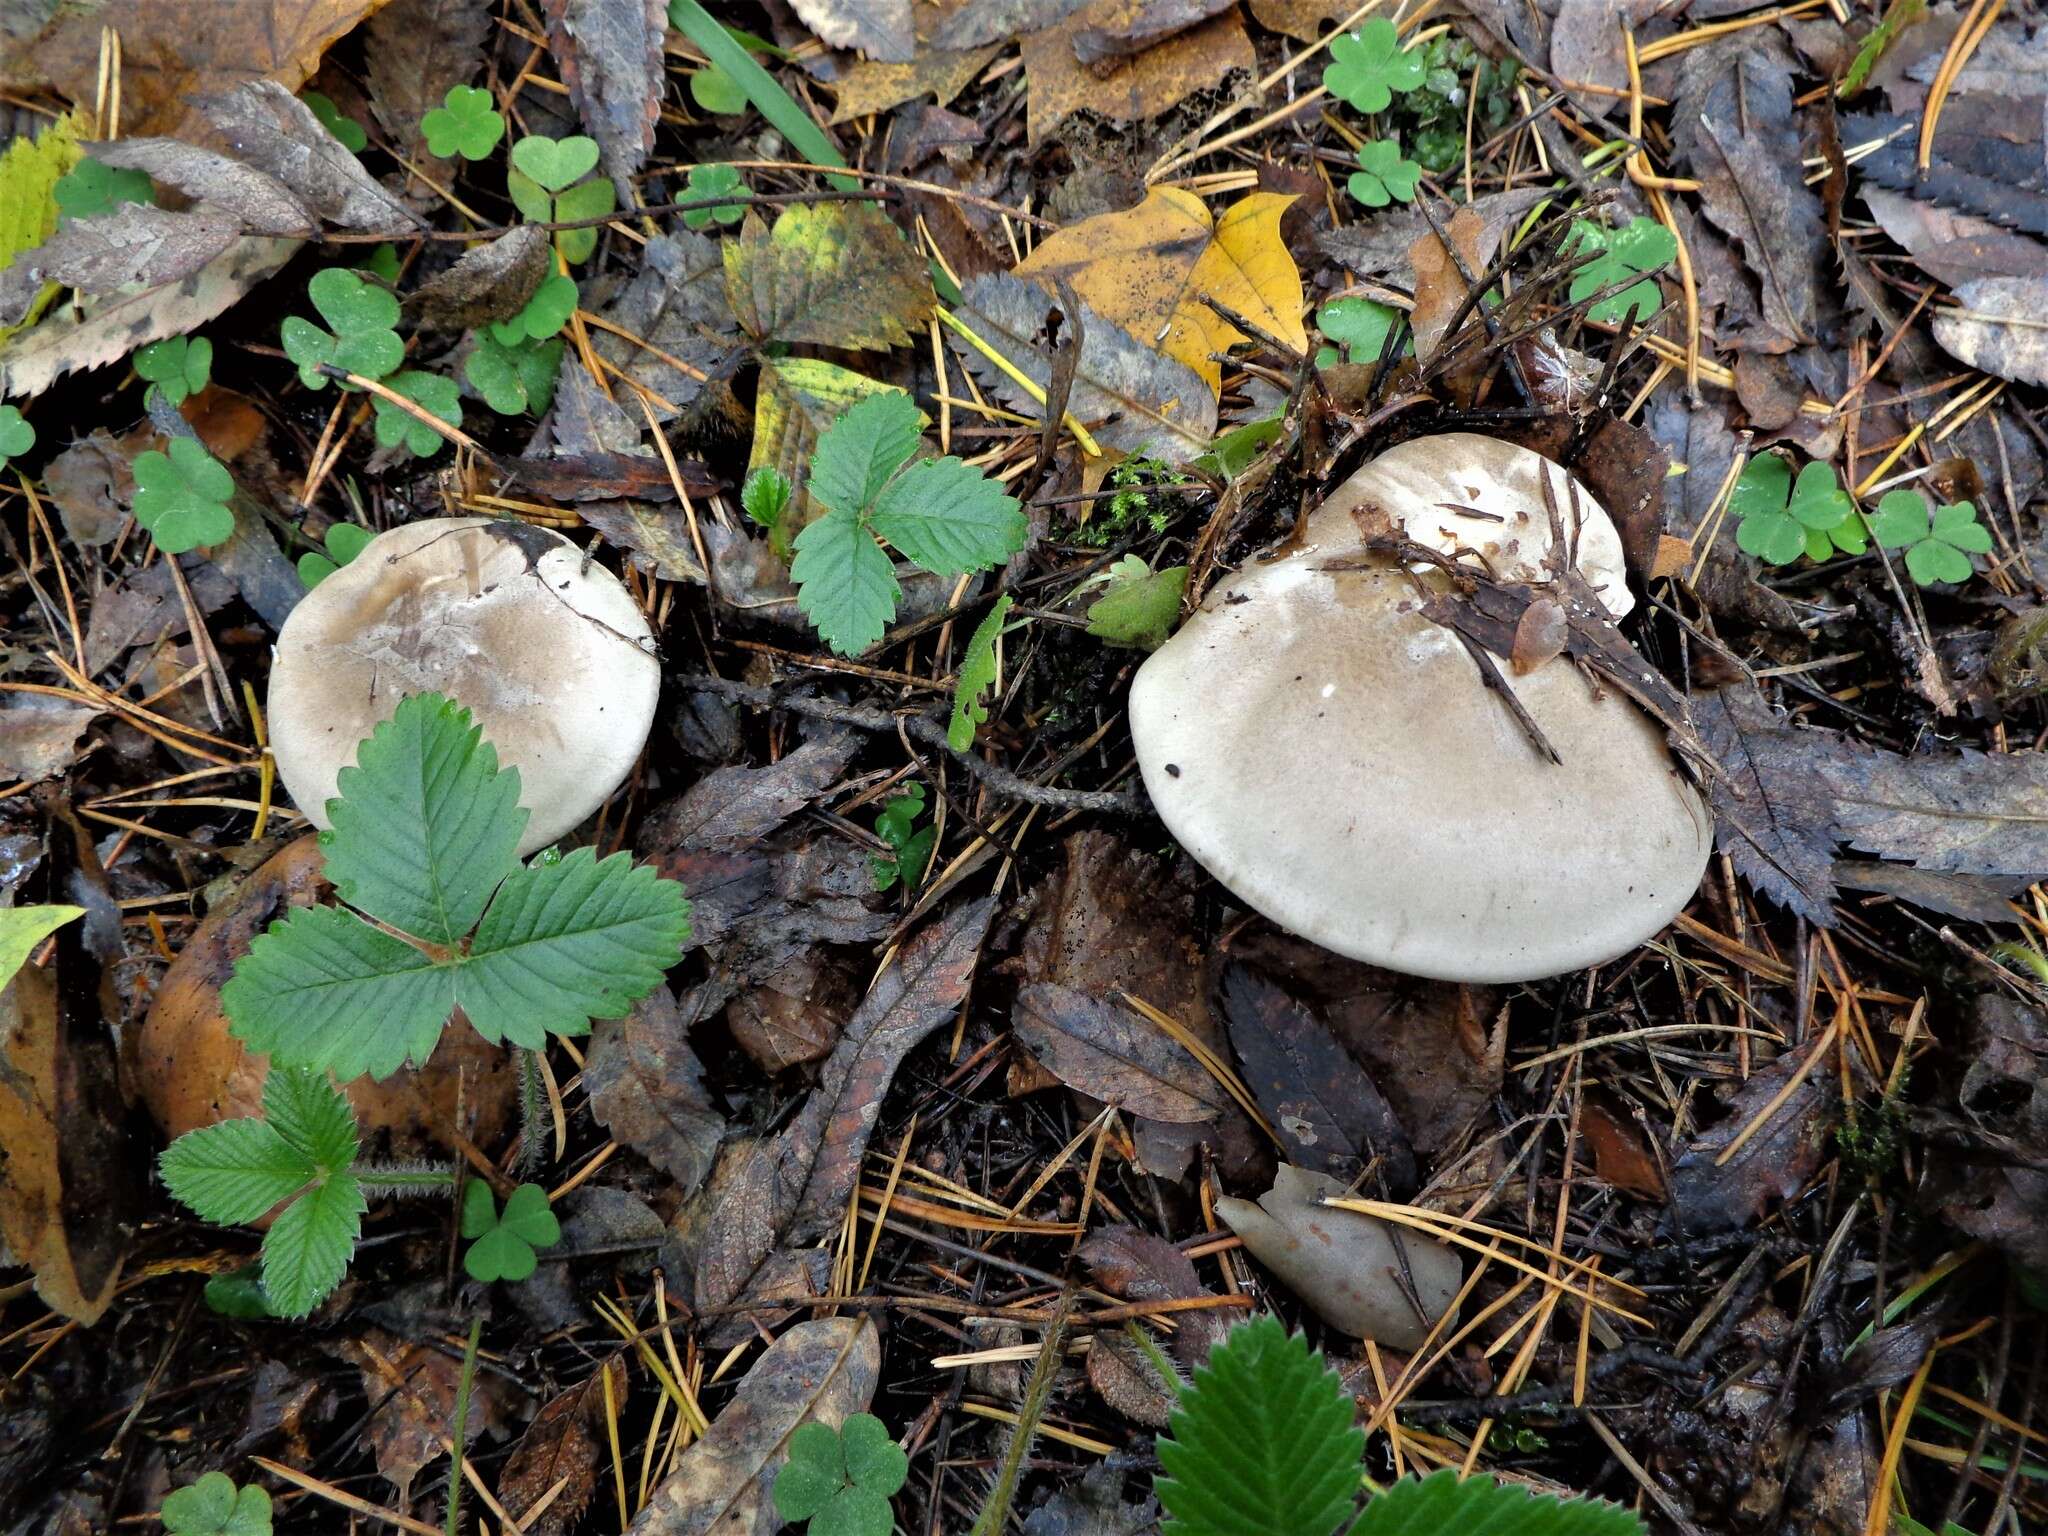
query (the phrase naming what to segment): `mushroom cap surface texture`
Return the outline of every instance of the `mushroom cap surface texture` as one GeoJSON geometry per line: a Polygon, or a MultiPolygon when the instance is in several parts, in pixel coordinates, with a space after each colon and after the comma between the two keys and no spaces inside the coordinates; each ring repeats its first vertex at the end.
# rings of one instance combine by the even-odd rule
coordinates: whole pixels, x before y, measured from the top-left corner
{"type": "Polygon", "coordinates": [[[1564,761],[1543,760],[1454,634],[1424,616],[1410,575],[1391,563],[1354,567],[1363,541],[1351,516],[1324,517],[1324,504],[1299,549],[1220,584],[1176,635],[1141,666],[1130,695],[1130,725],[1147,788],[1170,832],[1215,878],[1272,921],[1343,956],[1415,975],[1460,982],[1509,982],[1558,974],[1616,958],[1663,929],[1694,894],[1712,848],[1713,818],[1670,756],[1659,728],[1611,685],[1598,690],[1563,657],[1516,677],[1504,662],[1499,673],[1564,761]]]}
{"type": "Polygon", "coordinates": [[[358,746],[408,695],[438,691],[469,709],[503,766],[517,767],[529,821],[518,851],[523,856],[556,841],[594,812],[631,771],[651,728],[661,676],[646,620],[620,582],[568,540],[541,528],[483,518],[445,518],[412,523],[376,536],[354,559],[319,583],[293,610],[280,633],[267,694],[272,748],[284,785],[313,826],[325,828],[340,769],[354,764],[358,746]]]}

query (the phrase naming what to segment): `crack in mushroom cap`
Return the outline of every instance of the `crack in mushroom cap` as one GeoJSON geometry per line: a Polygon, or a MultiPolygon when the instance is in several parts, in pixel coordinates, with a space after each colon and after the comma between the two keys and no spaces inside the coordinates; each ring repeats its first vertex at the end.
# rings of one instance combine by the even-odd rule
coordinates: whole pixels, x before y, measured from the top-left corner
{"type": "Polygon", "coordinates": [[[1558,767],[1541,758],[1453,633],[1424,617],[1410,576],[1390,562],[1355,567],[1362,537],[1349,516],[1326,518],[1317,510],[1302,548],[1220,585],[1174,637],[1141,666],[1130,693],[1130,724],[1146,786],[1171,834],[1228,889],[1274,922],[1341,955],[1411,974],[1459,982],[1511,982],[1568,972],[1622,955],[1669,924],[1696,889],[1712,846],[1712,819],[1647,716],[1611,687],[1600,691],[1562,658],[1505,681],[1564,760],[1558,767]]]}
{"type": "Polygon", "coordinates": [[[503,765],[520,770],[522,804],[532,814],[518,850],[522,857],[560,838],[594,812],[631,771],[651,728],[661,675],[646,620],[620,581],[564,537],[532,526],[483,518],[442,518],[412,523],[379,535],[302,599],[279,634],[268,692],[270,732],[278,771],[295,804],[315,827],[325,828],[340,769],[355,762],[357,748],[406,696],[436,690],[468,708],[503,765]]]}

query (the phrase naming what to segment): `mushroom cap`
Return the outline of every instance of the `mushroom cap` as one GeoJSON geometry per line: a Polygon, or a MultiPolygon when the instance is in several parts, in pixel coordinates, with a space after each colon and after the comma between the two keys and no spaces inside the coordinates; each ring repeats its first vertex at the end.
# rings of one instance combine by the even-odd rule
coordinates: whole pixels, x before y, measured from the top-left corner
{"type": "Polygon", "coordinates": [[[1575,504],[1578,515],[1577,569],[1617,620],[1634,608],[1620,535],[1606,511],[1563,470],[1536,452],[1506,441],[1470,433],[1447,433],[1409,440],[1376,457],[1336,489],[1308,517],[1305,538],[1333,546],[1361,543],[1390,523],[1414,541],[1456,556],[1461,548],[1482,555],[1498,579],[1539,582],[1550,578],[1545,563],[1553,542],[1541,483],[1546,476],[1567,541],[1572,536],[1575,504]]]}
{"type": "Polygon", "coordinates": [[[1408,574],[1391,564],[1331,570],[1359,549],[1355,527],[1311,513],[1310,534],[1348,533],[1340,546],[1315,542],[1219,586],[1179,632],[1140,668],[1130,695],[1130,725],[1147,788],[1170,832],[1218,880],[1272,921],[1343,956],[1417,975],[1458,982],[1514,982],[1578,969],[1624,953],[1668,925],[1696,889],[1712,847],[1712,816],[1679,772],[1654,724],[1612,686],[1599,691],[1562,658],[1505,681],[1564,761],[1542,759],[1453,633],[1424,617],[1408,574]]]}
{"type": "Polygon", "coordinates": [[[270,742],[280,775],[297,806],[315,827],[325,828],[340,769],[354,764],[357,748],[406,696],[436,690],[468,708],[502,764],[520,770],[522,805],[532,814],[518,851],[524,855],[554,842],[594,812],[631,771],[652,726],[660,674],[647,621],[618,579],[562,536],[532,526],[483,518],[444,518],[412,523],[379,535],[302,599],[279,634],[268,692],[270,742]]]}

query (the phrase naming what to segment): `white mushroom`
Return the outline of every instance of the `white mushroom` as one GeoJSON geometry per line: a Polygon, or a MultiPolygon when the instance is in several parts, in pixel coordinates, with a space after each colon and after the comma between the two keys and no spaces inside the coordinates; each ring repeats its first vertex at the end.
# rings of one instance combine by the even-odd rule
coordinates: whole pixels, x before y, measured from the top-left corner
{"type": "MultiPolygon", "coordinates": [[[[1410,442],[1367,467],[1308,517],[1303,545],[1218,587],[1184,627],[1140,669],[1130,696],[1130,723],[1146,785],[1170,832],[1222,884],[1278,924],[1344,956],[1418,975],[1468,983],[1525,980],[1596,964],[1626,952],[1667,925],[1695,891],[1712,845],[1712,817],[1679,772],[1654,724],[1612,686],[1597,689],[1563,658],[1505,679],[1563,762],[1544,760],[1453,633],[1425,617],[1408,571],[1364,555],[1365,534],[1394,524],[1415,535],[1441,505],[1480,485],[1488,498],[1471,504],[1517,531],[1494,552],[1500,577],[1540,576],[1548,522],[1534,476],[1547,469],[1561,513],[1572,504],[1561,472],[1528,451],[1462,435],[1410,442]],[[1483,474],[1456,457],[1481,441],[1483,474]],[[1536,461],[1523,469],[1504,465],[1506,453],[1536,461]]],[[[1581,490],[1580,562],[1611,560],[1610,604],[1624,598],[1618,545],[1604,512],[1581,490]]]]}
{"type": "Polygon", "coordinates": [[[630,772],[652,727],[660,670],[646,620],[619,581],[562,536],[532,526],[478,517],[419,521],[381,534],[298,603],[279,635],[267,696],[271,745],[282,780],[302,813],[323,829],[340,769],[353,764],[358,745],[408,695],[437,690],[468,708],[502,763],[521,773],[521,802],[532,814],[519,852],[527,854],[560,838],[594,812],[630,772]]]}

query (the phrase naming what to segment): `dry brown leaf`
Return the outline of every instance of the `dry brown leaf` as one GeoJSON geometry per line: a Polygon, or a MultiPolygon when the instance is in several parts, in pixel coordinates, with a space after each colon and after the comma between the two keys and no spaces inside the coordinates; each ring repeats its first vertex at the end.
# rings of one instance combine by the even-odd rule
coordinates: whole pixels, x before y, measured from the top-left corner
{"type": "Polygon", "coordinates": [[[1030,144],[1039,144],[1073,113],[1084,109],[1117,122],[1139,122],[1161,114],[1195,92],[1222,88],[1232,72],[1254,68],[1255,55],[1241,19],[1234,10],[1179,35],[1118,66],[1101,78],[1081,63],[1074,50],[1074,36],[1086,28],[1114,22],[1129,0],[1097,0],[1052,26],[1021,38],[1022,57],[1029,76],[1028,121],[1030,144]]]}
{"type": "Polygon", "coordinates": [[[630,205],[633,178],[652,146],[664,85],[663,42],[667,25],[665,0],[545,0],[550,46],[581,121],[602,150],[604,167],[630,205]]]}
{"type": "Polygon", "coordinates": [[[1251,13],[1261,26],[1304,42],[1316,42],[1329,25],[1343,20],[1358,8],[1358,0],[1250,0],[1251,13]]]}
{"type": "MultiPolygon", "coordinates": [[[[397,1487],[400,1507],[410,1504],[412,1482],[421,1470],[449,1453],[443,1439],[452,1440],[456,1402],[462,1374],[462,1359],[422,1344],[414,1344],[374,1327],[357,1339],[341,1342],[334,1351],[359,1369],[364,1393],[373,1406],[360,1439],[373,1452],[380,1474],[397,1487]]],[[[473,1446],[502,1427],[507,1387],[491,1372],[477,1372],[470,1391],[466,1439],[473,1446]]]]}
{"type": "Polygon", "coordinates": [[[326,50],[384,4],[386,0],[111,0],[98,8],[64,7],[6,74],[10,83],[29,89],[48,84],[89,109],[96,98],[103,28],[114,28],[121,36],[121,129],[125,135],[175,133],[196,121],[195,100],[201,92],[224,92],[246,81],[272,80],[290,94],[310,79],[326,50]]]}
{"type": "Polygon", "coordinates": [[[12,780],[39,781],[64,771],[74,759],[77,740],[102,711],[92,705],[73,703],[54,696],[9,694],[9,703],[0,706],[0,773],[12,780]]]}
{"type": "Polygon", "coordinates": [[[488,0],[391,0],[367,23],[364,49],[371,104],[376,115],[405,157],[417,160],[426,150],[420,123],[425,113],[443,105],[448,88],[472,80],[489,34],[488,0]]]}
{"type": "Polygon", "coordinates": [[[1980,277],[2048,277],[2048,243],[2003,229],[1990,221],[1871,185],[1863,185],[1857,190],[1887,236],[1906,250],[1924,271],[1952,287],[1980,277]]]}
{"type": "Polygon", "coordinates": [[[97,297],[134,284],[158,287],[178,283],[200,271],[234,244],[240,231],[234,218],[207,207],[175,212],[140,203],[125,203],[110,213],[65,221],[45,243],[18,256],[0,277],[0,324],[20,324],[45,282],[55,281],[97,297]]]}
{"type": "Polygon", "coordinates": [[[605,1376],[609,1373],[611,1402],[623,1405],[629,1388],[623,1362],[615,1358],[584,1382],[557,1395],[541,1408],[508,1458],[497,1484],[498,1499],[516,1520],[526,1515],[558,1482],[567,1481],[542,1512],[522,1528],[522,1536],[560,1536],[586,1508],[595,1488],[600,1449],[594,1431],[603,1421],[606,1398],[605,1376]]]}
{"type": "Polygon", "coordinates": [[[835,126],[869,114],[880,113],[929,93],[942,108],[953,100],[997,54],[999,45],[965,50],[924,50],[908,63],[857,62],[831,85],[838,93],[830,124],[835,126]]]}
{"type": "Polygon", "coordinates": [[[1061,1081],[1080,1092],[1139,1116],[1175,1123],[1205,1123],[1215,1119],[1226,1101],[1223,1090],[1186,1048],[1162,1032],[1158,1026],[1126,1007],[1093,998],[1057,983],[1042,983],[1019,990],[1011,1015],[1012,1028],[1020,1044],[1061,1081]]]}
{"type": "Polygon", "coordinates": [[[1049,236],[1014,271],[1051,291],[1065,278],[1091,309],[1192,368],[1217,393],[1222,373],[1213,356],[1250,339],[1203,301],[1213,298],[1300,352],[1307,348],[1300,274],[1279,233],[1281,219],[1295,197],[1258,191],[1243,198],[1214,221],[1200,198],[1182,188],[1154,187],[1138,206],[1080,221],[1049,236]]]}
{"type": "Polygon", "coordinates": [[[1753,1073],[1735,1092],[1723,1119],[1698,1138],[1675,1160],[1670,1179],[1672,1210],[1682,1232],[1691,1238],[1745,1227],[1774,1201],[1793,1197],[1832,1151],[1827,1132],[1839,1116],[1840,1096],[1828,1063],[1810,1071],[1811,1046],[1791,1050],[1753,1073]],[[1738,1136],[1745,1137],[1740,1148],[1721,1161],[1738,1136]]]}
{"type": "MultiPolygon", "coordinates": [[[[1446,339],[1446,329],[1466,300],[1470,286],[1443,241],[1447,238],[1466,268],[1476,274],[1485,272],[1493,253],[1487,245],[1488,222],[1473,208],[1459,208],[1444,228],[1444,239],[1427,228],[1409,248],[1409,259],[1415,274],[1415,301],[1410,317],[1417,357],[1428,361],[1446,339]]],[[[1469,315],[1464,325],[1473,324],[1469,315]]]]}
{"type": "Polygon", "coordinates": [[[1601,1103],[1589,1098],[1581,1110],[1580,1133],[1589,1149],[1596,1176],[1607,1183],[1651,1201],[1661,1202],[1665,1196],[1665,1182],[1662,1170],[1637,1127],[1601,1103]]]}
{"type": "MultiPolygon", "coordinates": [[[[418,308],[420,324],[430,330],[467,330],[517,314],[552,270],[550,237],[543,228],[522,224],[502,236],[467,250],[450,266],[419,285],[406,301],[418,308]]],[[[623,449],[624,445],[589,443],[563,446],[583,452],[623,449]]]]}
{"type": "Polygon", "coordinates": [[[766,1536],[782,1524],[770,1498],[775,1477],[788,1458],[789,1439],[802,1424],[815,1421],[835,1428],[870,1404],[879,1378],[880,1346],[874,1323],[862,1317],[825,1319],[798,1324],[780,1336],[754,1364],[704,1436],[687,1448],[630,1527],[629,1536],[766,1536]]]}
{"type": "Polygon", "coordinates": [[[420,218],[383,188],[302,102],[273,80],[254,80],[229,91],[200,98],[196,106],[237,157],[290,188],[309,210],[331,225],[354,230],[397,232],[421,226],[420,218]]]}
{"type": "Polygon", "coordinates": [[[909,63],[916,50],[911,0],[791,0],[797,15],[822,41],[835,48],[856,49],[876,61],[897,64],[909,63]]]}
{"type": "Polygon", "coordinates": [[[1935,337],[1946,350],[1969,365],[2002,378],[2033,384],[2048,384],[2048,315],[2048,276],[1981,278],[1961,285],[1955,293],[1960,309],[1936,309],[1932,323],[1935,337]]]}
{"type": "Polygon", "coordinates": [[[238,219],[243,233],[303,237],[312,235],[318,227],[309,212],[288,188],[264,172],[204,148],[175,139],[158,137],[125,139],[93,144],[88,149],[94,159],[111,166],[142,171],[160,184],[172,186],[194,200],[206,202],[238,219]]]}
{"type": "Polygon", "coordinates": [[[1125,0],[1114,16],[1091,22],[1073,34],[1075,56],[1097,76],[1108,76],[1119,62],[1142,53],[1235,6],[1236,0],[1125,0]]]}
{"type": "Polygon", "coordinates": [[[686,994],[681,1005],[665,986],[657,986],[625,1019],[597,1021],[584,1075],[593,1115],[620,1141],[635,1149],[675,1180],[681,1194],[693,1193],[710,1169],[726,1127],[725,1118],[713,1107],[703,1081],[701,1065],[689,1042],[689,1030],[701,1020],[702,998],[700,988],[686,994]]]}

